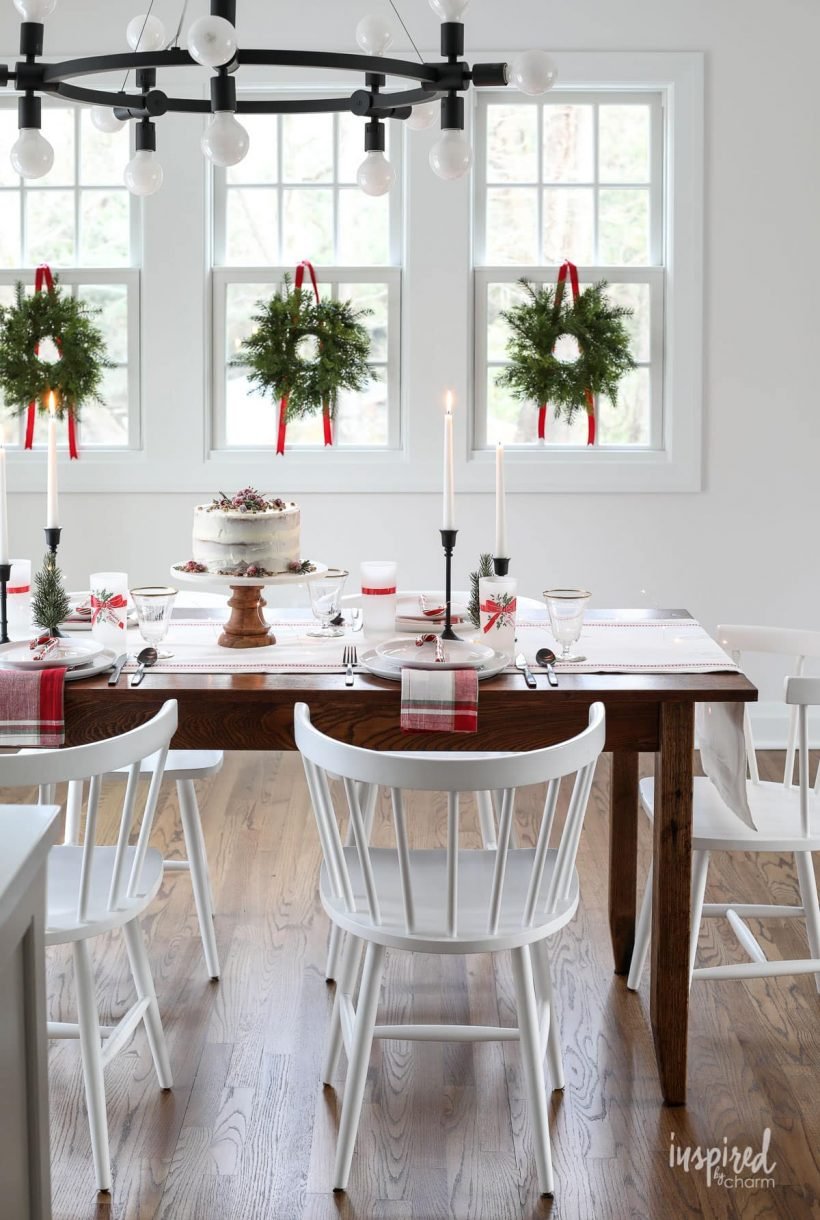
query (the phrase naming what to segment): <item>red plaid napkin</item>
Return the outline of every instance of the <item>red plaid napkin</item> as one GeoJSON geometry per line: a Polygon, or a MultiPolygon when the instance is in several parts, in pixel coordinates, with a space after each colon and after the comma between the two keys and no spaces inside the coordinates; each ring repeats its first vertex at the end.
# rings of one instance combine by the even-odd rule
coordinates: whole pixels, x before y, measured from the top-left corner
{"type": "Polygon", "coordinates": [[[0,747],[27,747],[58,748],[64,744],[64,724],[63,701],[65,668],[61,666],[34,671],[10,669],[0,670],[0,747]]]}
{"type": "Polygon", "coordinates": [[[401,710],[401,731],[473,733],[477,731],[478,678],[476,669],[466,668],[445,670],[433,669],[403,668],[402,673],[401,710]]]}

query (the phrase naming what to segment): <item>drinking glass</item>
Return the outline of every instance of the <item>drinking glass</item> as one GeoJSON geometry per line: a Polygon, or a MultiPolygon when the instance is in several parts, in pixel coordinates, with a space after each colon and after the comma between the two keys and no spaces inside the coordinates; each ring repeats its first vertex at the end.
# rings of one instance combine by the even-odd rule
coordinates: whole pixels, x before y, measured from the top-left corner
{"type": "Polygon", "coordinates": [[[479,601],[481,636],[481,642],[510,657],[515,654],[515,637],[517,580],[512,577],[493,577],[479,577],[479,601]]]}
{"type": "MultiPolygon", "coordinates": [[[[157,647],[166,637],[169,629],[173,608],[178,591],[174,588],[166,586],[148,586],[130,590],[134,604],[141,635],[147,644],[157,647]]],[[[170,652],[158,650],[158,657],[164,660],[174,655],[170,652]]]]}
{"type": "Polygon", "coordinates": [[[334,626],[333,621],[340,613],[342,592],[349,572],[341,570],[331,570],[320,578],[308,582],[312,612],[321,624],[320,628],[306,632],[310,637],[332,638],[344,635],[344,627],[334,626]]]}
{"type": "Polygon", "coordinates": [[[392,635],[395,633],[395,626],[397,595],[397,563],[392,561],[363,561],[360,566],[363,617],[362,624],[364,636],[392,635]]]}
{"type": "Polygon", "coordinates": [[[118,653],[125,651],[128,581],[127,573],[121,572],[99,572],[91,575],[89,579],[91,612],[92,637],[108,648],[112,648],[118,653]]]}
{"type": "Polygon", "coordinates": [[[561,645],[562,651],[557,660],[563,662],[578,663],[586,660],[584,656],[571,654],[571,646],[580,638],[586,605],[591,595],[587,590],[571,589],[547,589],[543,594],[547,607],[554,639],[561,645]]]}

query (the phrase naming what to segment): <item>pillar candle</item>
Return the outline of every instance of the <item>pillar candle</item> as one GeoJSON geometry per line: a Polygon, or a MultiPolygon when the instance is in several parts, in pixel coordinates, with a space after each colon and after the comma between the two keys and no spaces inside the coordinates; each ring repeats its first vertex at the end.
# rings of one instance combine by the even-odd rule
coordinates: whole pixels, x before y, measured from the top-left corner
{"type": "Polygon", "coordinates": [[[499,442],[496,452],[496,535],[494,556],[498,558],[509,558],[507,535],[504,464],[504,446],[499,442]]]}
{"type": "Polygon", "coordinates": [[[47,489],[47,503],[46,528],[55,528],[59,526],[58,503],[57,446],[57,425],[54,396],[51,390],[49,400],[48,445],[47,489]]]}
{"type": "Polygon", "coordinates": [[[449,391],[447,397],[447,408],[444,419],[444,485],[442,529],[452,530],[456,529],[454,506],[453,432],[452,395],[449,391]]]}

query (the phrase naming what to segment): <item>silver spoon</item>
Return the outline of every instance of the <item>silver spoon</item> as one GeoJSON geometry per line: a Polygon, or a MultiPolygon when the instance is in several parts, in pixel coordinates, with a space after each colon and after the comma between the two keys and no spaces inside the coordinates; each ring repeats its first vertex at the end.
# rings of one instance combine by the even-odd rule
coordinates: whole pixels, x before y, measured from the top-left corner
{"type": "Polygon", "coordinates": [[[554,670],[553,665],[556,659],[556,655],[550,648],[544,647],[537,651],[535,658],[537,664],[546,669],[549,686],[558,687],[558,680],[554,670]]]}
{"type": "Polygon", "coordinates": [[[146,668],[155,665],[158,659],[158,652],[154,647],[148,646],[140,651],[137,657],[138,667],[130,679],[130,687],[140,685],[144,677],[146,668]]]}

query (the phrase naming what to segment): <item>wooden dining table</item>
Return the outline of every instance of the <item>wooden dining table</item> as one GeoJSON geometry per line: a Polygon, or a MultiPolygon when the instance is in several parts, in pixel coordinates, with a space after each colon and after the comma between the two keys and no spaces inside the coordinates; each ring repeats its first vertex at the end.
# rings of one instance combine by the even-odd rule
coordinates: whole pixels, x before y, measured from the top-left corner
{"type": "MultiPolygon", "coordinates": [[[[639,753],[654,752],[656,787],[655,801],[650,1014],[662,1093],[667,1104],[682,1104],[686,1101],[692,804],[695,703],[757,700],[757,689],[739,672],[652,674],[559,674],[558,688],[549,687],[542,673],[536,691],[528,688],[519,674],[505,674],[481,683],[477,734],[405,734],[399,728],[399,685],[357,671],[352,688],[345,686],[343,674],[163,674],[148,672],[143,684],[131,689],[124,675],[116,687],[109,687],[105,676],[65,684],[66,745],[86,743],[129,730],[158,711],[165,698],[179,701],[179,727],[173,746],[181,749],[294,750],[293,707],[304,700],[317,726],[330,735],[372,750],[448,750],[525,751],[560,742],[586,726],[590,704],[602,700],[606,709],[606,750],[612,754],[610,808],[609,917],[615,974],[627,975],[634,943],[636,912],[639,753]]],[[[689,618],[684,610],[597,610],[588,615],[609,619],[689,618]]]]}

